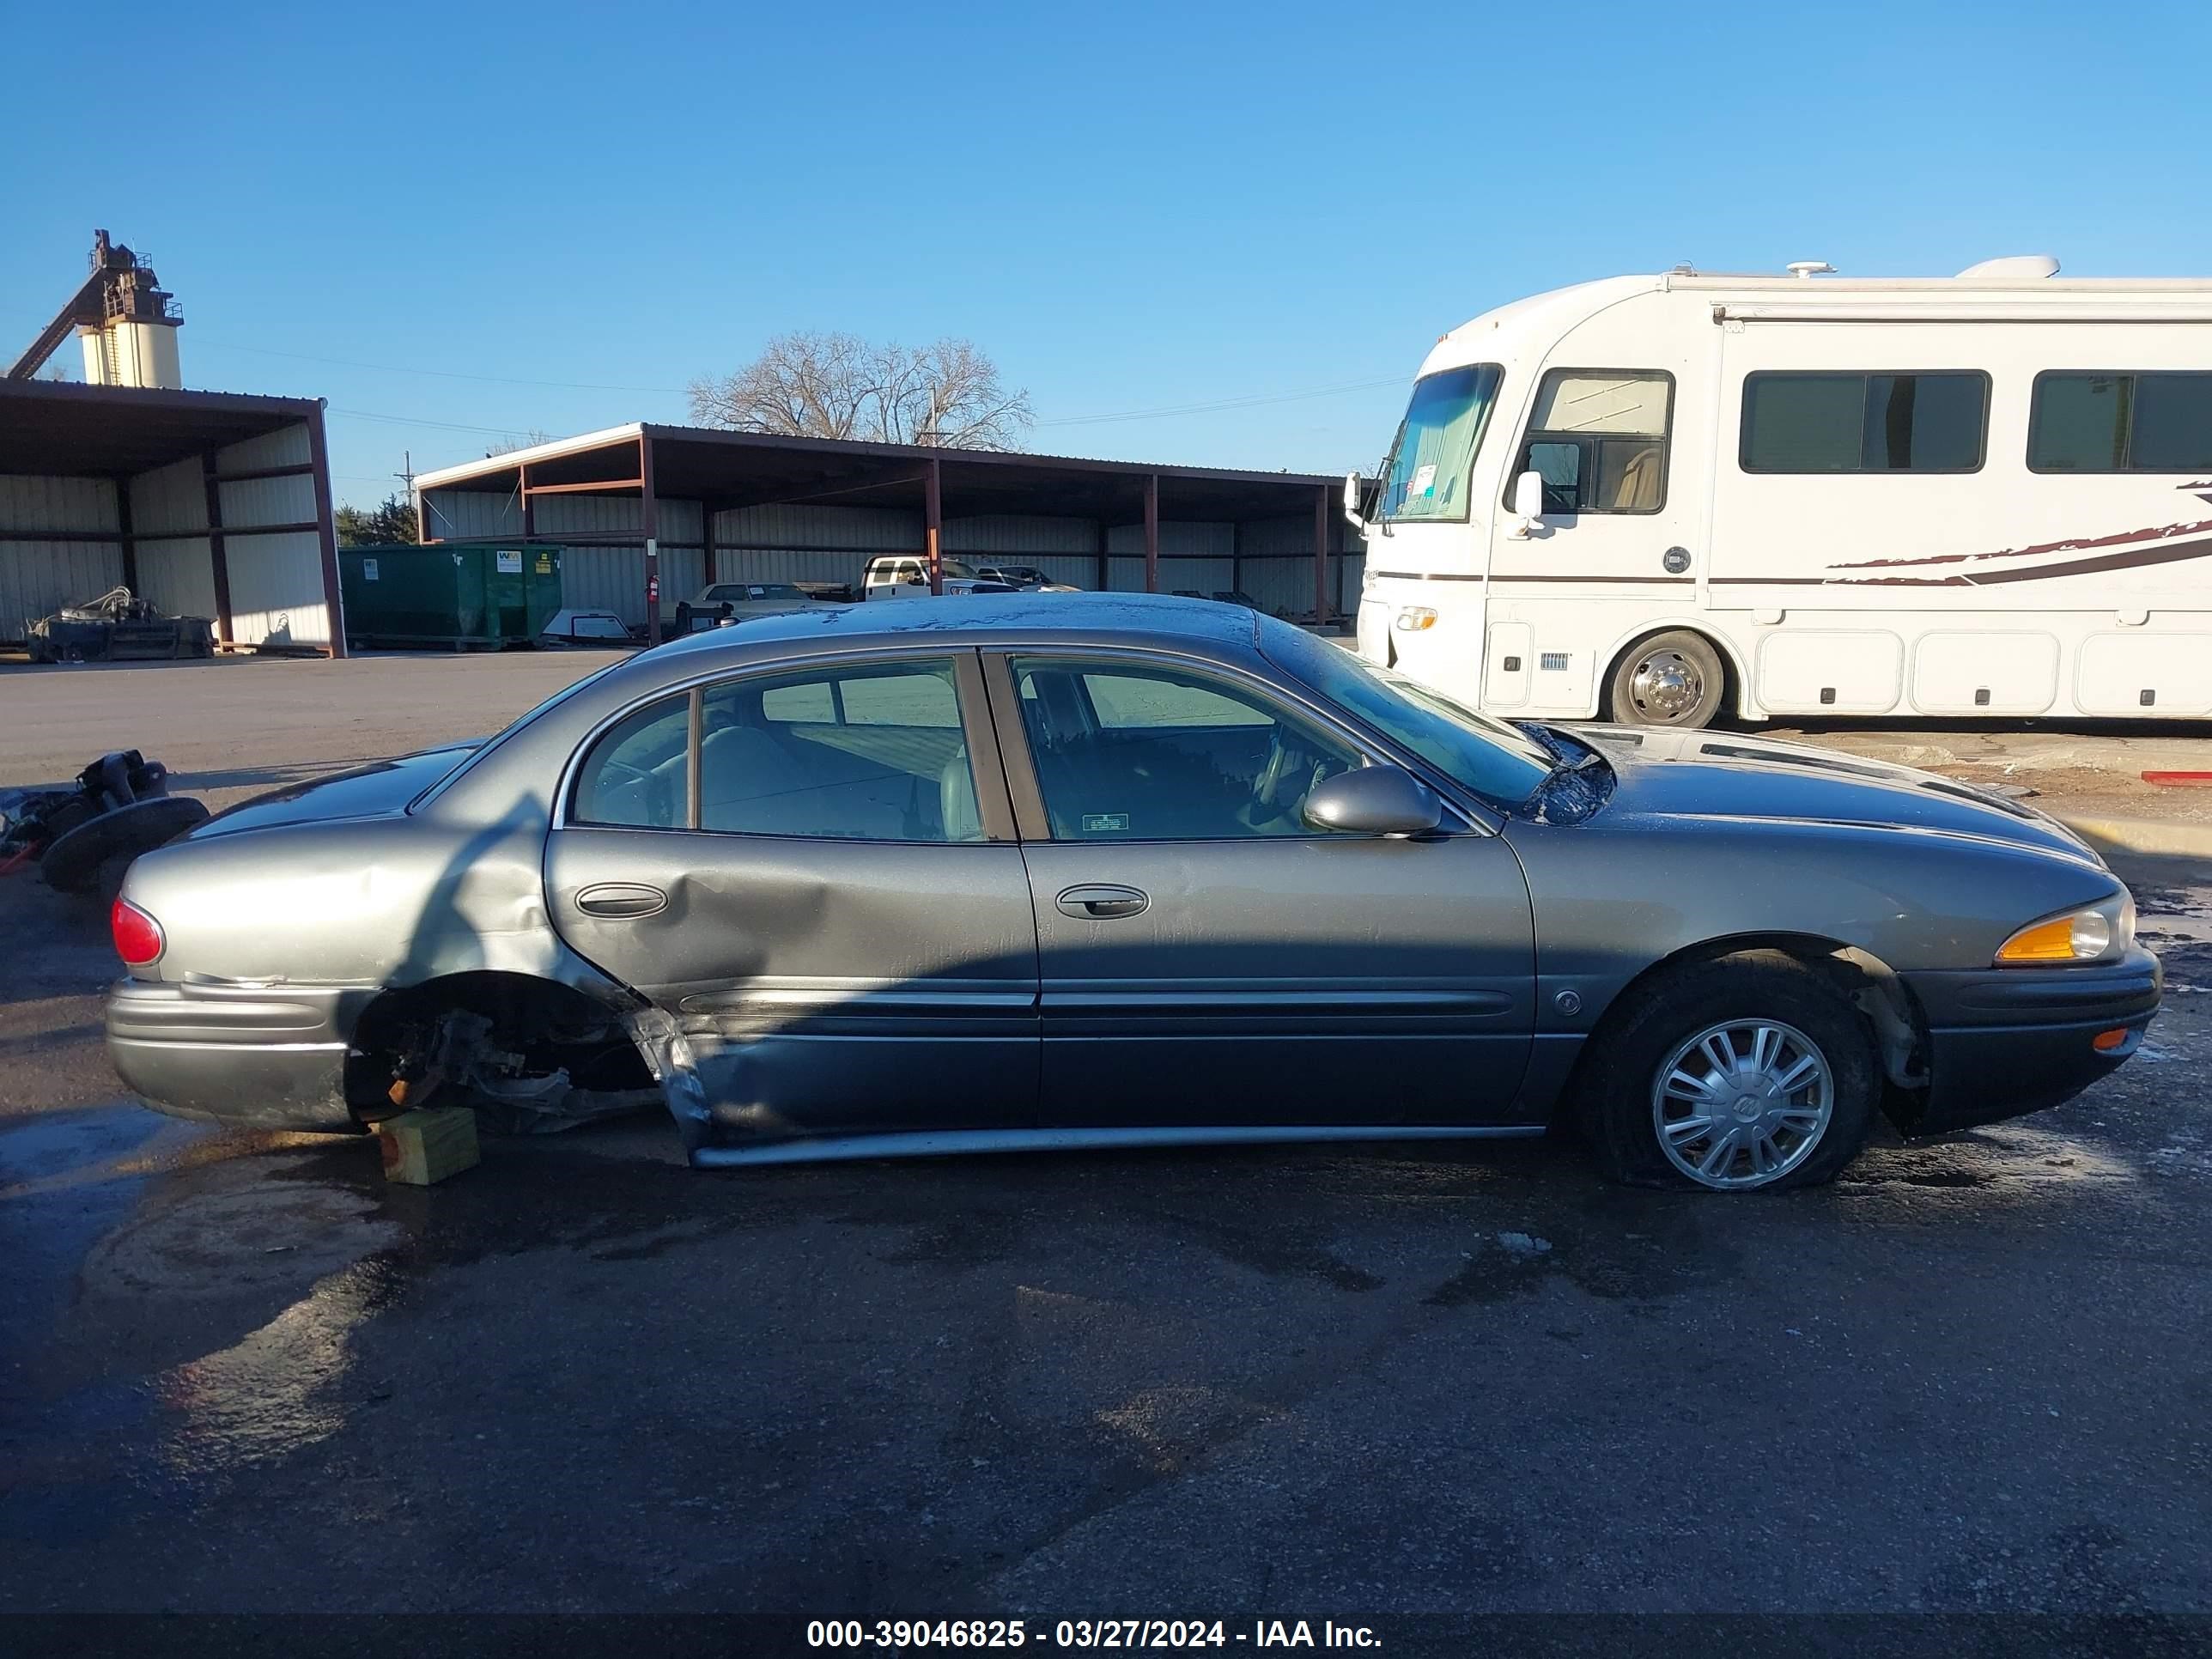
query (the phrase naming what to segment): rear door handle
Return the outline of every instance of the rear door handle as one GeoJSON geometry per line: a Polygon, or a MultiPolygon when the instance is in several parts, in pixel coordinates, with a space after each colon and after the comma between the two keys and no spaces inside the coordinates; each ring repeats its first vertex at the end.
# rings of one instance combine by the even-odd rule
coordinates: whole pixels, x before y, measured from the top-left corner
{"type": "Polygon", "coordinates": [[[1138,915],[1149,907],[1149,898],[1144,892],[1130,887],[1109,884],[1091,884],[1072,887],[1058,894],[1057,907],[1063,913],[1077,918],[1103,920],[1138,915]]]}
{"type": "Polygon", "coordinates": [[[642,919],[657,914],[666,906],[667,896],[662,890],[641,884],[605,883],[586,887],[576,895],[576,907],[586,915],[610,919],[642,919]]]}

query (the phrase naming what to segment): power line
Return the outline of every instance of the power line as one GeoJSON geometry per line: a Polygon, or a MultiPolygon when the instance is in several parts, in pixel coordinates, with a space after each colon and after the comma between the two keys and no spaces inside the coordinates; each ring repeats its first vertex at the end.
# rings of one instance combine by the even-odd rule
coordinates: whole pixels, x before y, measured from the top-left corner
{"type": "Polygon", "coordinates": [[[332,407],[328,412],[332,415],[378,422],[430,428],[446,430],[475,433],[509,438],[528,436],[528,428],[502,428],[377,413],[332,407]]]}
{"type": "Polygon", "coordinates": [[[1277,394],[1259,394],[1202,403],[1079,417],[1058,417],[1035,422],[1040,428],[1071,426],[1134,421],[1195,413],[1220,411],[1304,399],[1405,384],[1404,375],[1394,376],[1277,394]]]}
{"type": "MultiPolygon", "coordinates": [[[[1135,422],[1200,413],[1222,412],[1405,385],[1403,374],[1388,376],[1282,392],[1245,395],[1188,404],[1117,411],[1083,416],[1060,416],[1035,422],[1036,428],[1048,428],[1135,422]]],[[[675,388],[531,380],[377,364],[234,345],[225,348],[325,364],[499,385],[681,395],[675,388]]],[[[364,419],[503,436],[522,435],[524,428],[504,428],[334,409],[331,412],[364,419]]]]}
{"type": "Polygon", "coordinates": [[[684,395],[687,389],[626,385],[574,382],[499,376],[368,362],[203,340],[198,345],[303,362],[398,374],[503,385],[552,388],[684,395]]]}

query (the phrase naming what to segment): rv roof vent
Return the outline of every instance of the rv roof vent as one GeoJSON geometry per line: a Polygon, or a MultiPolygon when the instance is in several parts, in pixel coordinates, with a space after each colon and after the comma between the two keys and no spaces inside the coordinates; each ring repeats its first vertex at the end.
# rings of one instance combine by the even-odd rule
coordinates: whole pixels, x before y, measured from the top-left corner
{"type": "Polygon", "coordinates": [[[2060,270],[2059,260],[2045,253],[1996,258],[1975,264],[1957,273],[1960,278],[2044,279],[2055,276],[2060,270]]]}
{"type": "Polygon", "coordinates": [[[1808,279],[1816,275],[1834,273],[1836,268],[1824,261],[1807,260],[1790,263],[1785,268],[1790,274],[1802,279],[1808,279]]]}

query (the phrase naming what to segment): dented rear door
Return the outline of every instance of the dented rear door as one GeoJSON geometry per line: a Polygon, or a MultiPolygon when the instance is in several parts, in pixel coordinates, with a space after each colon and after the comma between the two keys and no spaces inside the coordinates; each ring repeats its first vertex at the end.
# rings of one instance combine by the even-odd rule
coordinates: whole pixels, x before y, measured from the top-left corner
{"type": "Polygon", "coordinates": [[[964,694],[975,688],[975,653],[938,652],[757,674],[680,694],[681,708],[638,710],[594,734],[548,843],[547,889],[555,927],[578,952],[655,1003],[675,1021],[704,1107],[706,1139],[725,1144],[805,1133],[1030,1127],[1036,1121],[1039,1050],[1036,935],[1026,874],[988,726],[975,743],[964,694]]]}

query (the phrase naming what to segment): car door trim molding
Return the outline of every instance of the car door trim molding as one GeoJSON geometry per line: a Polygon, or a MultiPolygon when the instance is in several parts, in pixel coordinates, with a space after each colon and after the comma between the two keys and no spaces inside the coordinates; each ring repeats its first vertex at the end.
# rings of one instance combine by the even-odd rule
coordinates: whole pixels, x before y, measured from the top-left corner
{"type": "Polygon", "coordinates": [[[714,1169],[899,1157],[1210,1145],[1294,1144],[1311,1142],[1525,1139],[1546,1135],[1549,1126],[1540,1123],[1506,1125],[1183,1126],[1180,1125],[865,1133],[834,1137],[781,1139],[752,1145],[700,1146],[689,1154],[693,1167],[714,1169]]]}

